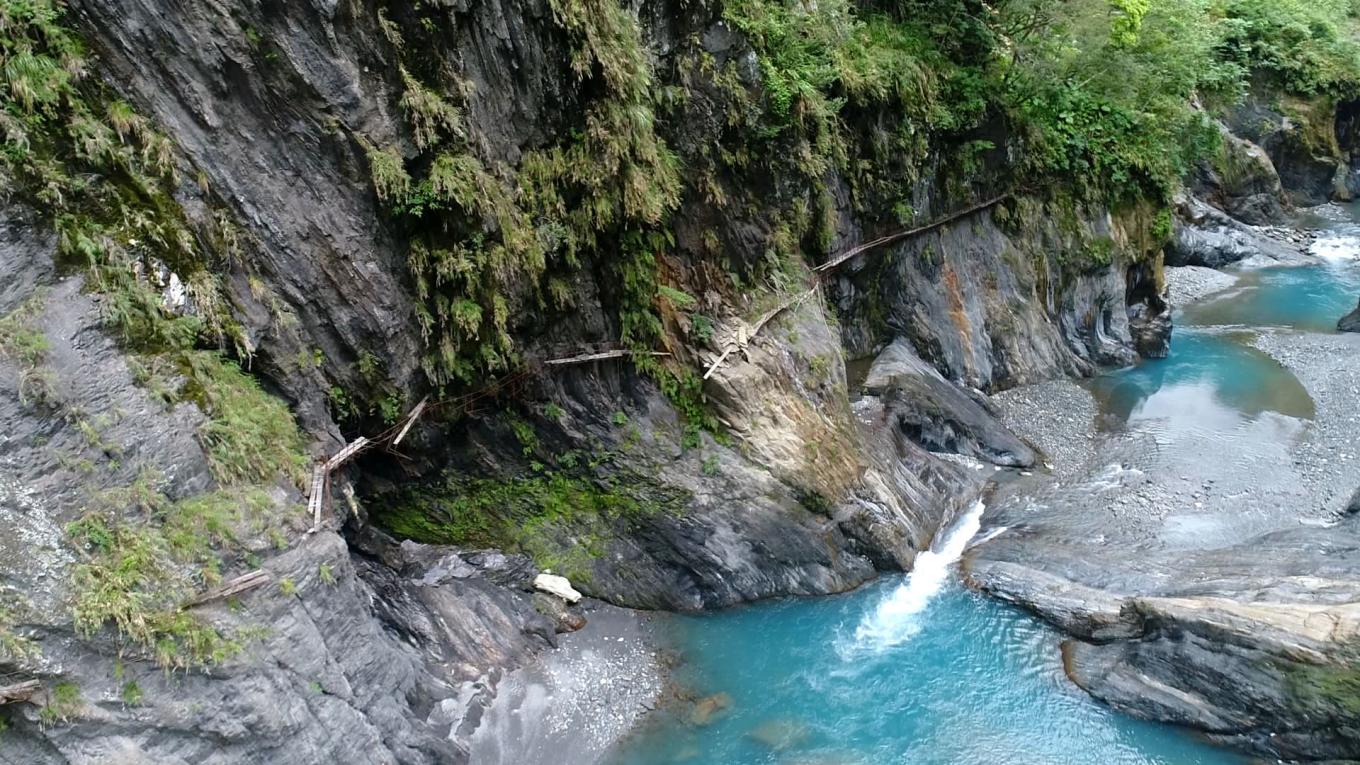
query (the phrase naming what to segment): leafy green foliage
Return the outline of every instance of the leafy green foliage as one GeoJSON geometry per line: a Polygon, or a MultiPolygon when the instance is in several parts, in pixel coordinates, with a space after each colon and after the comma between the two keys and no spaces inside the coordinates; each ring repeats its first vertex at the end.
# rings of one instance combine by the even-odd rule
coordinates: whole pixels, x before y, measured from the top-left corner
{"type": "Polygon", "coordinates": [[[49,726],[59,723],[67,722],[82,711],[85,705],[78,685],[68,681],[63,681],[57,683],[49,688],[46,695],[46,701],[38,716],[43,725],[49,726]]]}
{"type": "Polygon", "coordinates": [[[29,298],[8,315],[0,318],[0,358],[12,359],[19,368],[19,394],[22,402],[50,406],[58,406],[55,381],[51,372],[45,366],[46,355],[50,347],[50,343],[37,322],[45,301],[45,294],[39,292],[29,298]]]}
{"type": "Polygon", "coordinates": [[[1146,198],[1164,200],[1192,162],[1216,150],[1218,136],[1191,105],[1196,95],[1230,101],[1241,95],[1252,73],[1265,73],[1300,95],[1354,93],[1360,85],[1355,18],[1349,0],[1161,0],[1002,0],[984,5],[966,0],[904,0],[858,7],[844,0],[811,4],[765,0],[735,0],[724,5],[726,18],[747,35],[759,54],[768,127],[751,138],[757,141],[774,129],[799,135],[793,155],[813,182],[833,166],[851,177],[860,204],[869,198],[892,199],[891,157],[925,161],[923,135],[946,147],[989,114],[1004,113],[1025,140],[1015,155],[1026,179],[1069,186],[1087,198],[1117,202],[1146,198]],[[843,120],[850,114],[867,116],[879,124],[868,142],[843,120]],[[868,149],[871,165],[854,160],[868,149]]]}
{"type": "MultiPolygon", "coordinates": [[[[598,82],[599,95],[588,104],[583,126],[558,144],[527,152],[517,168],[487,167],[467,141],[458,108],[467,86],[439,71],[422,79],[417,61],[400,70],[404,92],[400,100],[419,156],[406,161],[393,149],[367,148],[376,192],[403,224],[411,237],[409,263],[419,299],[418,315],[429,351],[423,368],[435,384],[464,383],[508,369],[518,359],[510,330],[512,307],[529,302],[560,308],[570,301],[569,274],[602,243],[628,242],[620,258],[612,258],[623,286],[624,337],[641,344],[655,341],[660,323],[651,319],[656,291],[653,261],[658,240],[646,234],[661,224],[678,202],[680,185],[676,159],[654,130],[652,73],[634,17],[612,0],[563,0],[551,4],[555,19],[574,41],[572,65],[579,78],[598,82]]],[[[405,56],[410,40],[384,12],[380,21],[398,56],[405,56]]]]}
{"type": "Polygon", "coordinates": [[[1061,4],[1045,0],[1017,0],[1005,4],[996,29],[999,38],[1014,46],[1012,57],[992,70],[1000,77],[996,98],[1017,123],[1028,145],[1021,161],[1033,177],[1058,179],[1084,196],[1115,201],[1168,195],[1203,139],[1195,131],[1210,135],[1204,120],[1190,110],[1191,97],[1208,75],[1197,66],[1208,59],[1212,37],[1184,25],[1179,16],[1199,0],[1169,0],[1154,7],[1143,0],[1082,0],[1061,4]]]}
{"type": "Polygon", "coordinates": [[[1360,45],[1355,32],[1357,7],[1349,0],[1231,0],[1223,6],[1222,37],[1217,50],[1223,58],[1243,68],[1265,73],[1287,90],[1300,95],[1353,96],[1360,83],[1360,45]]]}
{"type": "Polygon", "coordinates": [[[124,704],[129,707],[140,706],[143,702],[145,697],[144,693],[139,684],[134,681],[125,682],[120,691],[120,697],[124,704]]]}
{"type": "Polygon", "coordinates": [[[39,652],[36,644],[28,638],[15,633],[14,628],[23,610],[22,598],[16,591],[6,588],[0,590],[0,663],[18,663],[38,656],[39,652]]]}
{"type": "MultiPolygon", "coordinates": [[[[468,86],[437,71],[423,80],[404,67],[401,72],[405,92],[401,100],[419,156],[405,163],[394,149],[367,148],[376,192],[406,229],[411,239],[408,261],[419,299],[417,314],[428,350],[423,366],[428,377],[438,385],[471,383],[519,363],[511,325],[533,305],[551,310],[569,307],[573,293],[571,282],[587,261],[598,264],[606,280],[604,297],[618,306],[619,338],[626,347],[649,351],[664,339],[658,307],[665,297],[657,279],[658,259],[675,246],[665,222],[681,200],[680,162],[655,129],[658,90],[636,17],[614,0],[553,0],[553,17],[573,44],[571,67],[589,93],[582,125],[555,143],[526,152],[517,168],[487,165],[469,143],[456,112],[468,86]],[[435,77],[443,83],[442,89],[426,84],[435,77]]],[[[653,364],[644,369],[669,390],[698,391],[679,382],[685,373],[673,365],[653,364]]],[[[397,55],[404,57],[412,35],[403,35],[382,17],[397,55]]],[[[704,418],[694,428],[713,423],[704,418]]]]}
{"type": "Polygon", "coordinates": [[[255,379],[243,372],[240,367],[213,351],[191,351],[178,356],[188,380],[182,394],[198,404],[209,417],[199,431],[216,476],[224,484],[263,483],[283,474],[299,485],[305,480],[306,459],[301,436],[285,403],[261,390],[255,379]]]}

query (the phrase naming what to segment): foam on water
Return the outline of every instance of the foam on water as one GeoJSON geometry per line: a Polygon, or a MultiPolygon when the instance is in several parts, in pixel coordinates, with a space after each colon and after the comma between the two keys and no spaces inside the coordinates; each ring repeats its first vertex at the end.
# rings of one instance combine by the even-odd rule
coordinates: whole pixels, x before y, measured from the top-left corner
{"type": "Polygon", "coordinates": [[[1360,259],[1360,236],[1336,233],[1323,235],[1316,239],[1309,247],[1309,253],[1327,262],[1338,263],[1352,262],[1360,259]]]}
{"type": "MultiPolygon", "coordinates": [[[[965,589],[953,575],[936,586],[930,577],[888,579],[840,597],[781,599],[710,614],[674,618],[683,662],[675,668],[674,682],[699,697],[722,693],[720,711],[696,719],[693,704],[682,703],[654,717],[651,724],[614,753],[609,765],[791,765],[798,762],[848,765],[1245,765],[1244,758],[1213,748],[1181,729],[1125,718],[1076,689],[1065,677],[1056,633],[1024,612],[965,589]],[[857,650],[842,654],[837,647],[857,644],[856,635],[865,624],[873,636],[857,650]],[[904,601],[925,605],[908,617],[891,603],[904,601]],[[894,630],[912,638],[872,642],[894,630]],[[904,587],[919,597],[903,598],[899,590],[904,587]]],[[[967,546],[974,515],[970,513],[941,538],[932,560],[941,565],[967,546]]]]}
{"type": "Polygon", "coordinates": [[[855,647],[881,649],[904,643],[920,631],[919,616],[939,593],[951,576],[952,569],[980,528],[985,504],[978,500],[938,537],[930,549],[919,554],[911,572],[904,581],[889,593],[872,613],[866,615],[855,631],[855,647]]]}

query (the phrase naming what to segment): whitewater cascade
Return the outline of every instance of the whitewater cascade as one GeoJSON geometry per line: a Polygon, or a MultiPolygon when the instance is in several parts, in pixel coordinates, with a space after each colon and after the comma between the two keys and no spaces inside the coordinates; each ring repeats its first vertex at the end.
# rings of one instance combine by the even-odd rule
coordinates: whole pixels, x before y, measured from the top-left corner
{"type": "Polygon", "coordinates": [[[948,581],[952,567],[962,556],[969,542],[979,531],[985,506],[979,499],[956,519],[947,530],[936,536],[930,548],[919,555],[911,572],[903,582],[886,596],[874,611],[866,615],[856,629],[854,637],[855,646],[859,648],[882,649],[892,647],[908,640],[921,629],[917,617],[939,593],[948,581]]]}

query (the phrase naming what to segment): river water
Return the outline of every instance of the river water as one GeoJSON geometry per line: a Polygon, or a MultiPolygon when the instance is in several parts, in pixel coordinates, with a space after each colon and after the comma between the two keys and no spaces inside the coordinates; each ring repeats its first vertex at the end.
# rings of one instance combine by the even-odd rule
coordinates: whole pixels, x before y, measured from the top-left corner
{"type": "MultiPolygon", "coordinates": [[[[955,564],[983,524],[980,503],[953,521],[909,575],[884,579],[851,594],[817,599],[788,599],[670,620],[679,660],[675,680],[694,703],[671,704],[615,753],[611,765],[711,764],[716,765],[1063,765],[1076,762],[1109,765],[1224,765],[1250,761],[1175,727],[1140,721],[1112,711],[1075,688],[1063,674],[1057,633],[1024,612],[963,588],[955,564]]],[[[1145,471],[1192,461],[1202,466],[1195,483],[1250,486],[1268,497],[1270,480],[1292,481],[1288,473],[1259,468],[1290,461],[1290,446],[1315,415],[1314,402],[1298,379],[1250,342],[1257,330],[1331,332],[1360,292],[1360,229],[1333,216],[1308,221],[1327,231],[1314,247],[1317,263],[1244,271],[1236,287],[1180,313],[1170,357],[1099,377],[1088,385],[1100,406],[1099,428],[1117,437],[1138,437],[1154,445],[1145,471]]],[[[1268,528],[1273,519],[1217,518],[1210,510],[1167,518],[1155,544],[1198,544],[1215,535],[1215,523],[1247,535],[1268,528]]],[[[1087,495],[1109,476],[1091,474],[1073,490],[1087,495]]]]}
{"type": "Polygon", "coordinates": [[[705,694],[726,694],[729,705],[705,725],[696,724],[687,708],[659,715],[616,761],[622,765],[659,765],[663,763],[855,765],[1063,764],[1067,763],[1213,765],[1243,762],[1178,730],[1125,718],[1096,703],[1066,680],[1060,663],[1059,636],[1028,615],[961,587],[951,566],[977,521],[967,516],[944,536],[943,551],[923,559],[907,578],[888,579],[845,596],[763,603],[712,615],[676,618],[677,638],[685,656],[676,679],[684,686],[705,694]]]}

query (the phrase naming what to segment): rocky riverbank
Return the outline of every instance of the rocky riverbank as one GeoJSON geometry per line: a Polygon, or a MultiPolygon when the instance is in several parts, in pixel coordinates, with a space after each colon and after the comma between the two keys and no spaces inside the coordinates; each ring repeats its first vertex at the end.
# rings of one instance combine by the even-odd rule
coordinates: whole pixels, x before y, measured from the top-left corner
{"type": "Polygon", "coordinates": [[[1184,266],[1180,267],[1168,267],[1164,270],[1168,301],[1174,307],[1182,307],[1213,294],[1230,288],[1239,281],[1237,276],[1217,269],[1200,266],[1184,266]]]}
{"type": "Polygon", "coordinates": [[[580,612],[587,622],[584,628],[563,637],[555,650],[542,653],[535,661],[506,675],[495,686],[494,701],[470,726],[475,729],[469,741],[471,762],[481,765],[551,765],[595,762],[661,703],[667,681],[667,661],[665,644],[659,624],[666,616],[620,609],[599,603],[587,603],[580,612]]]}
{"type": "MultiPolygon", "coordinates": [[[[1351,710],[1360,696],[1356,670],[1360,644],[1360,527],[1347,508],[1360,474],[1354,435],[1359,428],[1360,370],[1353,362],[1360,348],[1355,337],[1270,330],[1253,333],[1244,341],[1276,361],[1305,389],[1316,413],[1303,423],[1266,412],[1226,431],[1208,421],[1202,433],[1152,421],[1113,429],[1100,421],[1101,406],[1087,388],[1063,380],[996,396],[1005,423],[1040,448],[1052,464],[1052,475],[1005,483],[996,491],[986,523],[1007,530],[972,551],[965,565],[969,581],[994,595],[1029,608],[1070,635],[1062,650],[1070,679],[1093,695],[1130,714],[1200,728],[1225,743],[1285,759],[1353,759],[1360,745],[1351,710]]],[[[1173,268],[1167,282],[1184,305],[1231,286],[1232,276],[1173,268]]],[[[1166,411],[1166,416],[1195,419],[1191,412],[1166,411]]]]}

